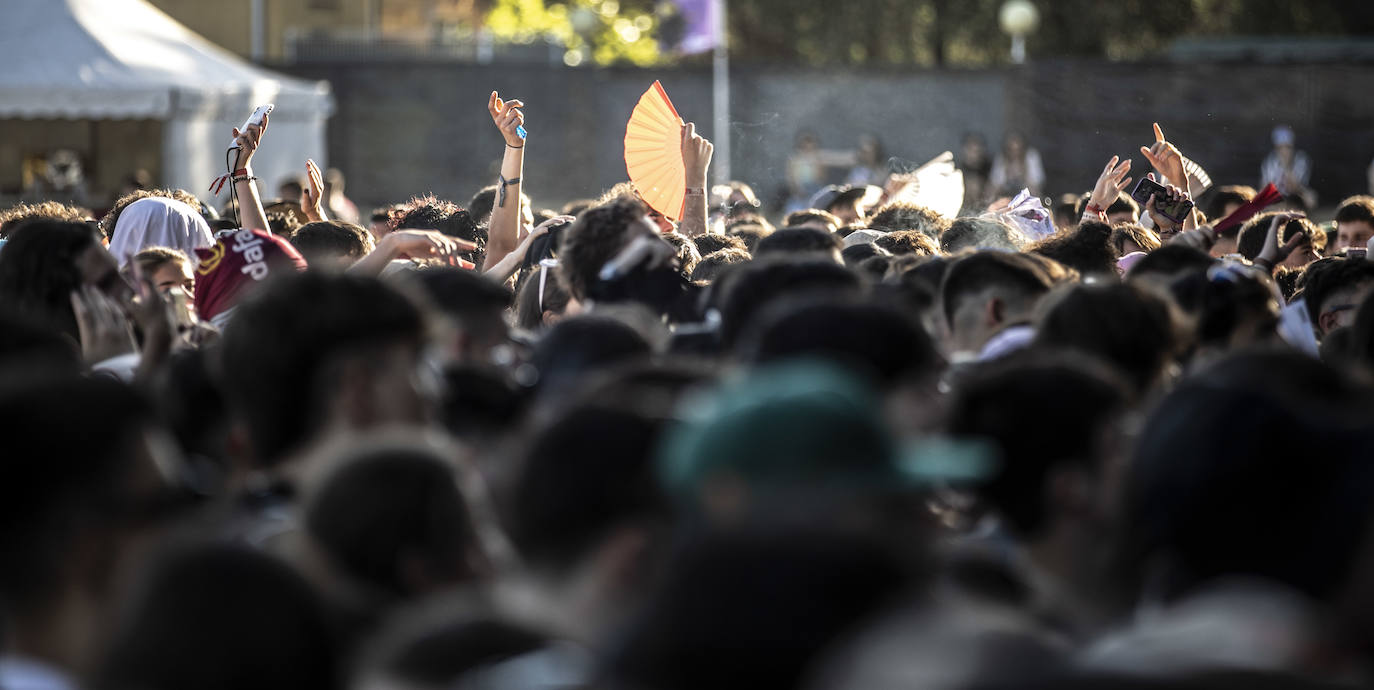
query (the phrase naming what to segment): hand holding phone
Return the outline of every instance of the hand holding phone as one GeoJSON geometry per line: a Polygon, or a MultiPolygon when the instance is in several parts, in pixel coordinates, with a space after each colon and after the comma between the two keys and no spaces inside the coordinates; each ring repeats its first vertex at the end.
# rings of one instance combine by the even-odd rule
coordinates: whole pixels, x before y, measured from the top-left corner
{"type": "Polygon", "coordinates": [[[1137,201],[1149,212],[1179,224],[1183,223],[1194,206],[1187,194],[1176,188],[1166,187],[1155,181],[1151,174],[1140,180],[1131,194],[1131,198],[1137,201]]]}
{"type": "MultiPolygon", "coordinates": [[[[274,109],[274,104],[269,103],[258,107],[253,112],[245,121],[243,125],[238,130],[239,133],[247,132],[252,125],[262,125],[266,118],[274,109]]],[[[231,148],[238,146],[238,141],[236,136],[230,143],[231,148]]]]}

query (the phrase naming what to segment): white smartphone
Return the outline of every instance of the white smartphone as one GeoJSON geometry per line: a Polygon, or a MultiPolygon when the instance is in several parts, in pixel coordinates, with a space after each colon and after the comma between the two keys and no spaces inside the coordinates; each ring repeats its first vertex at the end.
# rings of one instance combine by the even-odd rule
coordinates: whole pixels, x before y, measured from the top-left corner
{"type": "MultiPolygon", "coordinates": [[[[272,112],[274,108],[274,104],[269,103],[258,107],[253,112],[239,129],[241,133],[247,130],[250,125],[261,124],[264,120],[266,116],[272,112]]],[[[237,143],[235,139],[230,143],[230,147],[235,147],[237,143]]]]}

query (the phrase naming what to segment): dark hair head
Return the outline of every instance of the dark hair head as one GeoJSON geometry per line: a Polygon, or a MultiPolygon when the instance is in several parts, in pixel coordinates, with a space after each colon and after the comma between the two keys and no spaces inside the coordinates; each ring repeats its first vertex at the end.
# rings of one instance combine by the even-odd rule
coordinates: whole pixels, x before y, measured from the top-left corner
{"type": "Polygon", "coordinates": [[[648,209],[642,202],[632,198],[618,198],[583,212],[572,225],[562,231],[560,236],[558,276],[571,296],[580,300],[586,300],[603,266],[623,250],[630,238],[629,234],[631,226],[646,216],[648,209]]]}
{"type": "Polygon", "coordinates": [[[734,230],[738,228],[756,228],[761,230],[766,236],[777,229],[762,215],[756,212],[744,212],[732,216],[725,221],[724,228],[727,235],[735,235],[734,230]]]}
{"type": "Polygon", "coordinates": [[[1269,286],[1254,278],[1238,271],[1197,271],[1183,275],[1173,281],[1169,288],[1175,303],[1195,317],[1195,334],[1197,345],[1223,348],[1244,343],[1233,343],[1233,339],[1244,331],[1256,337],[1274,336],[1278,325],[1278,305],[1269,286]]]}
{"type": "Polygon", "coordinates": [[[561,320],[547,331],[537,344],[531,357],[531,362],[539,374],[538,385],[542,392],[565,391],[586,375],[619,364],[646,358],[651,354],[651,347],[644,335],[622,321],[609,317],[592,314],[561,320]]]}
{"type": "MultiPolygon", "coordinates": [[[[78,262],[84,252],[93,249],[100,250],[95,230],[85,223],[33,218],[11,228],[8,242],[0,253],[0,300],[17,312],[53,329],[69,335],[74,341],[80,342],[78,329],[71,302],[71,293],[79,289],[85,280],[78,262]]],[[[112,270],[112,280],[119,280],[119,275],[112,270]]]]}
{"type": "Polygon", "coordinates": [[[958,259],[946,269],[940,289],[942,308],[946,319],[952,321],[961,301],[989,289],[996,289],[1007,298],[1022,301],[1028,307],[1049,291],[1054,283],[1052,277],[1041,267],[1024,255],[989,250],[974,253],[958,259]]]}
{"type": "Polygon", "coordinates": [[[0,438],[4,439],[7,496],[0,503],[0,553],[5,553],[6,567],[0,569],[0,603],[9,619],[44,611],[53,603],[51,599],[68,580],[64,573],[73,567],[71,550],[99,533],[95,540],[114,538],[100,530],[117,529],[138,518],[145,503],[152,504],[156,497],[145,492],[138,496],[135,478],[152,471],[140,448],[145,432],[155,425],[151,405],[131,389],[108,378],[7,376],[0,386],[0,438]]]}
{"type": "MultiPolygon", "coordinates": [[[[500,188],[498,185],[491,185],[481,189],[472,197],[467,206],[468,211],[474,223],[481,225],[489,224],[490,218],[494,208],[498,192],[500,188]]],[[[531,208],[531,201],[528,196],[522,193],[520,200],[523,208],[531,208]]],[[[576,215],[576,213],[571,213],[567,215],[576,215]]]]}
{"type": "Polygon", "coordinates": [[[0,239],[7,238],[12,230],[22,222],[34,218],[41,218],[51,220],[84,223],[89,215],[82,209],[52,201],[45,201],[32,204],[21,203],[0,212],[0,239]]]}
{"type": "Polygon", "coordinates": [[[760,225],[751,223],[743,223],[732,226],[727,232],[727,236],[739,238],[746,246],[746,250],[752,254],[756,249],[760,241],[773,232],[760,225]]]}
{"type": "Polygon", "coordinates": [[[1111,228],[1109,243],[1118,258],[1136,250],[1128,250],[1126,243],[1131,242],[1142,251],[1148,253],[1156,251],[1162,247],[1161,239],[1154,231],[1133,223],[1119,223],[1111,228]]]}
{"type": "Polygon", "coordinates": [[[886,205],[876,212],[868,221],[868,227],[879,232],[918,231],[938,240],[950,226],[950,221],[943,216],[928,208],[914,204],[902,202],[894,202],[886,205]]]}
{"type": "Polygon", "coordinates": [[[220,690],[250,687],[271,690],[326,690],[336,687],[336,649],[319,600],[304,580],[287,565],[270,556],[243,546],[216,543],[180,547],[156,559],[137,585],[100,669],[95,687],[170,690],[191,687],[220,690]]]}
{"type": "Polygon", "coordinates": [[[481,447],[482,442],[501,437],[522,419],[527,403],[526,389],[518,386],[500,369],[484,363],[446,366],[443,372],[444,383],[440,407],[439,422],[449,434],[475,447],[481,447]]]}
{"type": "Polygon", "coordinates": [[[1007,251],[1020,251],[1030,240],[1018,229],[1003,221],[993,218],[971,217],[955,218],[940,237],[940,246],[942,251],[947,254],[967,249],[999,249],[1007,251]]]}
{"type": "Polygon", "coordinates": [[[748,248],[745,242],[738,237],[727,235],[708,233],[691,238],[702,258],[721,249],[736,249],[748,252],[748,248]]]}
{"type": "Polygon", "coordinates": [[[1034,244],[1028,251],[1054,260],[1085,275],[1116,275],[1116,261],[1118,257],[1110,242],[1113,230],[1108,224],[1097,222],[1085,222],[1072,230],[1058,233],[1034,244]]]}
{"type": "Polygon", "coordinates": [[[763,530],[756,528],[700,535],[685,546],[665,569],[666,578],[606,664],[607,686],[681,690],[732,687],[775,688],[798,687],[821,651],[885,606],[911,582],[909,568],[888,549],[853,536],[799,531],[763,530]]]}
{"type": "Polygon", "coordinates": [[[726,279],[719,282],[722,344],[731,348],[740,334],[762,313],[762,309],[777,299],[802,296],[808,293],[839,295],[857,295],[860,291],[860,281],[854,273],[832,261],[814,258],[781,256],[763,260],[757,259],[729,273],[726,279]]]}
{"type": "Polygon", "coordinates": [[[483,262],[487,240],[487,229],[477,221],[468,211],[449,201],[441,200],[430,194],[412,198],[402,208],[394,225],[395,229],[415,229],[436,230],[446,235],[474,242],[478,245],[477,249],[464,257],[480,267],[483,262]]]}
{"type": "Polygon", "coordinates": [[[1330,305],[1332,298],[1347,290],[1352,290],[1374,280],[1374,262],[1361,258],[1332,257],[1322,259],[1307,266],[1298,284],[1302,296],[1305,300],[1314,326],[1320,327],[1320,316],[1330,305]]]}
{"type": "Polygon", "coordinates": [[[1356,195],[1343,200],[1337,210],[1335,217],[1336,223],[1355,222],[1365,222],[1374,227],[1374,197],[1363,195],[1356,195]]]}
{"type": "Polygon", "coordinates": [[[150,276],[158,270],[169,264],[187,264],[190,260],[186,254],[179,250],[167,247],[151,246],[142,249],[134,256],[134,260],[138,265],[142,273],[146,276],[150,276]]]}
{"type": "Polygon", "coordinates": [[[1203,209],[1205,216],[1212,222],[1223,220],[1227,205],[1243,205],[1250,202],[1256,196],[1256,190],[1252,187],[1241,185],[1227,185],[1213,188],[1211,195],[1203,209]]]}
{"type": "Polygon", "coordinates": [[[344,259],[355,261],[370,253],[374,245],[370,233],[365,229],[351,223],[340,221],[317,221],[303,225],[291,234],[289,241],[304,257],[311,268],[337,264],[344,259]]]}
{"type": "Polygon", "coordinates": [[[0,381],[14,381],[21,377],[36,374],[62,373],[75,375],[84,369],[79,344],[62,333],[26,315],[18,313],[7,305],[0,303],[0,381]]]}
{"type": "Polygon", "coordinates": [[[1205,271],[1217,261],[1203,251],[1182,244],[1174,243],[1164,245],[1159,249],[1150,253],[1132,265],[1125,277],[1131,282],[1153,278],[1162,278],[1168,280],[1185,273],[1200,271],[1205,271]]]}
{"type": "Polygon", "coordinates": [[[789,227],[777,231],[761,239],[752,253],[756,257],[773,255],[826,253],[837,252],[842,249],[842,241],[835,233],[808,227],[789,227]]]}
{"type": "MultiPolygon", "coordinates": [[[[1245,258],[1253,261],[1261,252],[1271,224],[1278,212],[1257,215],[1245,223],[1238,232],[1237,251],[1245,258]]],[[[1287,222],[1280,232],[1279,244],[1282,246],[1297,234],[1305,235],[1318,255],[1326,246],[1327,235],[1306,218],[1297,218],[1287,222]]]]}
{"type": "Polygon", "coordinates": [[[463,329],[483,339],[494,339],[504,337],[506,330],[504,316],[512,301],[512,295],[506,287],[474,271],[445,266],[435,266],[415,272],[413,278],[433,306],[463,329]]]}
{"type": "Polygon", "coordinates": [[[887,251],[896,256],[907,255],[927,257],[940,254],[939,244],[928,235],[919,231],[912,230],[889,232],[874,240],[873,244],[887,251]]]}
{"type": "Polygon", "coordinates": [[[300,228],[306,221],[304,214],[298,202],[289,200],[278,200],[265,203],[264,210],[269,227],[271,233],[289,240],[296,230],[300,228]]]}
{"type": "Polygon", "coordinates": [[[527,275],[517,293],[515,309],[515,327],[530,332],[535,332],[543,329],[545,312],[562,315],[571,298],[561,280],[556,275],[557,269],[541,266],[527,275]]]}
{"type": "Polygon", "coordinates": [[[1143,393],[1159,381],[1177,346],[1173,323],[1167,304],[1159,298],[1129,284],[1074,285],[1051,297],[1037,323],[1036,344],[1053,348],[1068,348],[1091,354],[1116,367],[1130,380],[1136,391],[1143,393]]]}
{"type": "Polygon", "coordinates": [[[1054,508],[1046,504],[1048,479],[1055,468],[1067,465],[1097,474],[1104,459],[1102,442],[1108,428],[1125,411],[1132,396],[1123,378],[1094,360],[1067,353],[1031,352],[1005,358],[979,368],[957,382],[949,405],[947,433],[955,437],[986,439],[998,449],[999,461],[995,474],[978,491],[1020,536],[1036,537],[1054,508]]]}
{"type": "Polygon", "coordinates": [[[424,331],[420,312],[405,296],[375,279],[346,274],[319,274],[307,272],[285,276],[240,303],[221,340],[225,392],[232,408],[247,425],[257,461],[266,465],[273,464],[311,438],[327,405],[329,389],[326,373],[335,367],[339,358],[351,356],[366,348],[397,343],[420,343],[424,331]]]}
{"type": "MultiPolygon", "coordinates": [[[[853,244],[844,248],[840,254],[846,267],[854,269],[866,263],[868,259],[876,257],[890,257],[891,253],[871,242],[853,244]]],[[[881,273],[877,277],[881,278],[881,273]]]]}
{"type": "Polygon", "coordinates": [[[1194,378],[1185,381],[1157,405],[1144,428],[1162,433],[1143,433],[1126,477],[1123,506],[1127,572],[1139,573],[1162,560],[1173,565],[1172,581],[1153,582],[1151,588],[1168,596],[1222,576],[1252,576],[1276,580],[1321,599],[1342,584],[1365,530],[1372,496],[1368,447],[1374,410],[1370,391],[1343,372],[1287,348],[1246,352],[1218,362],[1194,378]]]}
{"type": "Polygon", "coordinates": [[[717,251],[705,256],[698,262],[689,279],[695,282],[713,282],[730,266],[746,263],[753,257],[744,249],[726,248],[717,251]]]}
{"type": "Polygon", "coordinates": [[[941,369],[945,364],[930,337],[920,325],[892,307],[847,300],[803,300],[781,303],[764,311],[756,326],[740,341],[739,354],[743,360],[758,365],[794,359],[820,359],[834,362],[869,377],[872,383],[879,386],[892,386],[913,378],[929,375],[941,369]]]}
{"type": "Polygon", "coordinates": [[[659,485],[653,460],[663,422],[631,409],[638,401],[625,399],[617,404],[606,401],[576,405],[527,435],[530,440],[518,454],[508,489],[498,494],[498,505],[510,536],[520,554],[534,567],[562,573],[571,570],[596,546],[621,526],[653,526],[667,521],[670,509],[659,485]]]}
{"type": "Polygon", "coordinates": [[[789,213],[784,219],[783,224],[784,228],[797,228],[803,226],[813,226],[820,225],[825,227],[820,229],[833,233],[845,223],[827,210],[819,209],[805,209],[789,213]]]}
{"type": "Polygon", "coordinates": [[[1105,214],[1109,216],[1124,213],[1129,213],[1132,221],[1139,218],[1141,211],[1140,206],[1127,194],[1120,194],[1114,202],[1109,207],[1105,209],[1105,214]]]}
{"type": "Polygon", "coordinates": [[[419,443],[378,440],[349,451],[307,491],[303,513],[304,529],[332,569],[354,586],[388,601],[416,597],[444,587],[472,581],[480,575],[482,549],[470,510],[459,488],[456,468],[434,448],[419,443]]]}

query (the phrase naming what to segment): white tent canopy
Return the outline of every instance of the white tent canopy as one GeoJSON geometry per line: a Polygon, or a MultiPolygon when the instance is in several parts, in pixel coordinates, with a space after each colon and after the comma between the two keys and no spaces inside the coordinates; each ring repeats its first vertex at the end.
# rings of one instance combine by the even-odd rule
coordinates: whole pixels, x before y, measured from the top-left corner
{"type": "Polygon", "coordinates": [[[276,103],[266,143],[254,160],[255,173],[269,184],[290,173],[302,173],[307,156],[325,164],[325,121],[334,109],[328,83],[293,79],[253,66],[194,33],[143,0],[6,0],[0,27],[0,41],[9,62],[0,73],[0,118],[47,119],[154,119],[164,121],[162,133],[163,183],[203,194],[211,178],[223,172],[230,128],[240,125],[257,104],[276,103]]]}

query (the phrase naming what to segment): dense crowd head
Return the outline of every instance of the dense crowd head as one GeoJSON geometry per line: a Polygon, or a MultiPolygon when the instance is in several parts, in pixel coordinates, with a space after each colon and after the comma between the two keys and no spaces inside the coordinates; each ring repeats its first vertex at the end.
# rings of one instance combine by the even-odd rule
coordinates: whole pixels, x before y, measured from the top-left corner
{"type": "Polygon", "coordinates": [[[268,124],[235,133],[238,164],[223,198],[203,200],[185,190],[141,190],[115,198],[102,217],[59,199],[35,199],[0,212],[0,420],[8,497],[0,503],[0,688],[599,688],[637,690],[718,687],[1337,687],[1371,682],[1374,393],[1374,199],[1319,200],[1307,185],[1313,162],[1280,130],[1257,179],[1216,184],[1156,126],[1139,168],[1118,155],[1067,189],[1050,189],[1035,142],[1013,131],[993,150],[980,134],[915,173],[885,157],[900,144],[866,137],[855,153],[829,151],[802,135],[781,179],[709,185],[712,143],[682,126],[682,206],[659,209],[630,181],[559,206],[525,185],[525,104],[492,96],[488,108],[504,148],[498,179],[462,205],[428,193],[359,214],[339,172],[308,165],[263,201],[250,167],[268,124]]]}

